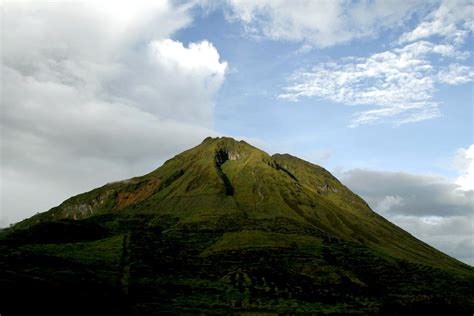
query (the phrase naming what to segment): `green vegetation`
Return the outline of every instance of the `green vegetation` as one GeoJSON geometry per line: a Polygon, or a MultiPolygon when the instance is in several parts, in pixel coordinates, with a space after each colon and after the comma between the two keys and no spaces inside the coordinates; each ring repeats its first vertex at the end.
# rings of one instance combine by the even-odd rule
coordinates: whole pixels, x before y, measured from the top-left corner
{"type": "Polygon", "coordinates": [[[266,249],[277,248],[274,250],[278,251],[278,248],[289,249],[294,249],[302,253],[307,253],[316,256],[321,255],[322,243],[322,239],[309,236],[305,236],[293,234],[287,234],[267,232],[256,230],[245,230],[243,231],[226,233],[215,243],[204,251],[201,255],[209,255],[218,252],[258,249],[266,249]]]}
{"type": "Polygon", "coordinates": [[[117,235],[112,237],[95,241],[88,242],[72,243],[48,244],[31,244],[22,246],[17,249],[21,252],[25,252],[42,256],[56,256],[65,260],[78,261],[84,264],[99,267],[105,265],[110,267],[114,265],[118,270],[123,249],[122,249],[124,237],[123,235],[117,235]]]}
{"type": "Polygon", "coordinates": [[[269,155],[244,142],[226,138],[208,138],[200,145],[178,155],[147,175],[107,185],[71,198],[47,212],[36,215],[0,233],[0,314],[5,315],[23,315],[33,310],[50,314],[89,314],[93,313],[134,315],[189,314],[270,314],[274,313],[367,314],[445,313],[470,315],[474,307],[474,269],[432,248],[373,212],[363,200],[349,190],[324,169],[289,155],[269,155]]]}

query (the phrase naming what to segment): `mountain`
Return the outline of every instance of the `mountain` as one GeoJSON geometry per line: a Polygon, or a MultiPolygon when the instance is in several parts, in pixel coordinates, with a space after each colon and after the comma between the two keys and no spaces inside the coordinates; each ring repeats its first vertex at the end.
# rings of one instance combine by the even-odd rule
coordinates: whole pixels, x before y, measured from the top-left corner
{"type": "Polygon", "coordinates": [[[117,314],[130,315],[193,314],[269,314],[276,313],[367,314],[446,313],[471,315],[474,308],[474,269],[434,249],[372,211],[366,202],[351,191],[323,168],[287,154],[272,156],[244,142],[225,137],[206,139],[199,145],[174,157],[149,174],[113,183],[70,198],[55,208],[27,219],[0,233],[0,312],[2,316],[24,314],[31,310],[53,314],[117,314]]]}

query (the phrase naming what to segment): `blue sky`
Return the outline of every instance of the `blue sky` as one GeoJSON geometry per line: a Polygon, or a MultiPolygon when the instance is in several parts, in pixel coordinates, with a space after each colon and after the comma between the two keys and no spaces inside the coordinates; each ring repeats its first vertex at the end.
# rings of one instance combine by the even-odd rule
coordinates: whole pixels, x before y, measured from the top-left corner
{"type": "MultiPolygon", "coordinates": [[[[350,56],[364,57],[389,50],[395,46],[399,37],[406,32],[415,29],[425,16],[415,16],[408,18],[404,24],[376,35],[328,47],[312,47],[306,52],[298,52],[306,43],[302,41],[277,40],[263,37],[256,38],[246,33],[244,25],[238,21],[229,21],[227,9],[210,11],[196,9],[196,17],[191,26],[177,32],[173,38],[184,43],[208,40],[217,48],[221,59],[229,62],[229,72],[216,98],[215,127],[221,134],[234,135],[262,140],[268,151],[285,151],[323,163],[330,168],[382,168],[388,170],[401,170],[413,172],[434,173],[453,178],[459,175],[449,164],[457,149],[469,147],[473,140],[472,85],[470,81],[457,85],[439,85],[433,95],[433,100],[439,103],[440,116],[430,120],[398,126],[395,118],[353,128],[349,127],[353,117],[360,109],[322,98],[304,98],[296,102],[278,99],[293,72],[322,61],[343,59],[350,56]]],[[[436,68],[450,63],[449,58],[434,58],[429,62],[436,68]]],[[[470,33],[459,50],[472,51],[472,37],[470,33]]],[[[434,36],[433,42],[439,44],[444,42],[440,36],[434,36]]],[[[472,64],[472,56],[462,62],[468,65],[472,64]]]]}
{"type": "Polygon", "coordinates": [[[246,140],[270,153],[286,152],[326,167],[352,190],[362,196],[374,210],[419,238],[466,263],[474,264],[474,179],[473,56],[474,6],[471,1],[319,0],[273,0],[118,1],[66,0],[54,2],[26,1],[1,3],[1,21],[2,54],[1,59],[0,226],[5,226],[60,204],[66,198],[108,183],[147,173],[178,153],[198,144],[207,136],[225,135],[246,140]]]}

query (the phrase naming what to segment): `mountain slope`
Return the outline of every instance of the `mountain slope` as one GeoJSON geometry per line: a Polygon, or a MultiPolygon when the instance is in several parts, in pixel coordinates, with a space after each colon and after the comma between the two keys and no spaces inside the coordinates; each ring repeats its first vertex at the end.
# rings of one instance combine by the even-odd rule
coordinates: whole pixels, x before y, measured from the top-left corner
{"type": "MultiPolygon", "coordinates": [[[[120,301],[125,313],[148,314],[163,312],[264,312],[352,312],[375,313],[392,311],[445,310],[471,311],[473,305],[474,272],[472,268],[432,248],[373,212],[361,198],[350,191],[325,169],[286,154],[271,156],[247,143],[229,138],[207,138],[198,146],[178,155],[147,175],[109,184],[89,192],[70,198],[57,207],[19,223],[2,235],[0,262],[3,273],[0,286],[12,289],[7,296],[13,296],[18,285],[26,282],[62,297],[56,290],[70,286],[60,274],[68,275],[73,285],[81,289],[87,284],[82,281],[86,270],[92,280],[103,287],[99,292],[120,301]],[[34,258],[26,263],[22,258],[34,258]]],[[[110,302],[104,300],[100,305],[110,309],[110,302]]]]}

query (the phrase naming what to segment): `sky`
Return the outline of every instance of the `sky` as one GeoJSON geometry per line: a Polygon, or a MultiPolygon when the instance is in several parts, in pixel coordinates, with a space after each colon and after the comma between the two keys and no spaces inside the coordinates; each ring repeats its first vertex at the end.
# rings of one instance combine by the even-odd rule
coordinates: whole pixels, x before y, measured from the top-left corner
{"type": "Polygon", "coordinates": [[[147,173],[178,153],[199,143],[207,136],[228,136],[245,140],[270,153],[289,153],[325,167],[368,202],[372,209],[420,239],[462,261],[474,265],[474,169],[473,56],[474,6],[472,1],[317,0],[193,1],[5,1],[1,2],[0,179],[0,226],[6,226],[57,205],[69,197],[107,183],[147,173]]]}

